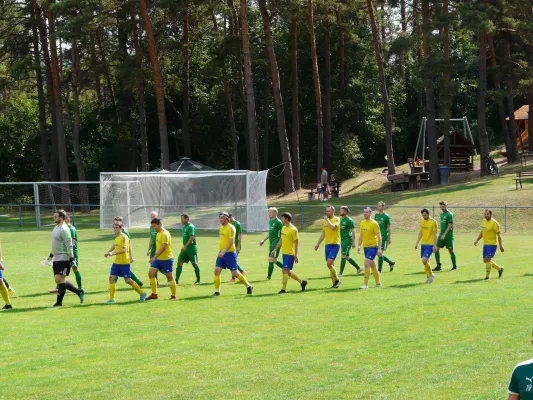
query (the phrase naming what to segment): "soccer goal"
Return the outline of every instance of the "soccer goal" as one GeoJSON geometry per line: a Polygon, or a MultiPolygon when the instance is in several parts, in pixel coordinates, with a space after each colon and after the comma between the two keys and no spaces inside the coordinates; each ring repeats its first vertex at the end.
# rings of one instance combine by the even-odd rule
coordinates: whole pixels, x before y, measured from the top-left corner
{"type": "Polygon", "coordinates": [[[115,216],[123,216],[126,228],[148,227],[151,212],[155,210],[164,221],[166,227],[179,227],[181,214],[186,213],[190,215],[192,223],[199,229],[215,229],[219,228],[218,215],[221,211],[232,212],[241,223],[246,231],[261,231],[268,230],[268,218],[266,192],[266,183],[268,171],[249,171],[231,170],[227,171],[171,172],[166,171],[138,173],[100,173],[100,229],[111,228],[115,216]]]}

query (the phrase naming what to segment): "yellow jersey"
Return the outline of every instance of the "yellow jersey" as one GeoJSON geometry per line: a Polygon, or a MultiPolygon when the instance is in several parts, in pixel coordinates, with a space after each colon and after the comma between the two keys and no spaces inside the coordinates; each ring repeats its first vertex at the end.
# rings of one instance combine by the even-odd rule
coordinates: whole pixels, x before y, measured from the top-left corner
{"type": "Polygon", "coordinates": [[[497,239],[497,235],[500,231],[499,223],[494,219],[489,220],[483,219],[482,226],[482,234],[483,240],[485,245],[497,245],[498,243],[497,239]]]}
{"type": "Polygon", "coordinates": [[[159,260],[169,260],[174,258],[172,250],[171,239],[171,235],[166,229],[162,228],[162,230],[157,233],[156,240],[156,254],[160,250],[163,244],[167,245],[165,249],[157,258],[159,260]]]}
{"type": "Polygon", "coordinates": [[[114,243],[114,251],[115,253],[123,249],[126,251],[124,253],[115,255],[114,263],[123,265],[126,264],[130,264],[129,249],[130,251],[130,242],[128,238],[124,233],[120,232],[119,234],[115,236],[114,243]]]}
{"type": "MultiPolygon", "coordinates": [[[[230,240],[234,239],[236,232],[236,228],[231,224],[230,223],[221,226],[219,230],[219,251],[224,250],[230,241],[230,240]]],[[[235,242],[233,242],[231,246],[227,250],[227,252],[236,252],[235,242]]]]}
{"type": "Polygon", "coordinates": [[[340,218],[335,216],[331,217],[333,218],[329,218],[330,223],[337,226],[333,231],[326,220],[323,221],[323,225],[322,229],[325,234],[325,245],[334,244],[341,244],[340,229],[340,218]]]}
{"type": "Polygon", "coordinates": [[[363,238],[362,243],[363,247],[378,247],[378,234],[380,234],[380,229],[378,224],[375,220],[371,219],[367,220],[363,219],[360,224],[360,232],[363,238]]]}
{"type": "Polygon", "coordinates": [[[432,218],[428,218],[427,220],[423,219],[420,222],[420,231],[422,232],[421,245],[436,245],[435,241],[435,234],[438,228],[437,221],[432,218]]]}
{"type": "Polygon", "coordinates": [[[281,231],[282,249],[282,254],[294,256],[295,254],[295,244],[298,239],[298,230],[292,223],[288,226],[283,226],[281,231]]]}
{"type": "Polygon", "coordinates": [[[0,262],[4,262],[3,261],[1,254],[1,241],[0,243],[0,262]]]}

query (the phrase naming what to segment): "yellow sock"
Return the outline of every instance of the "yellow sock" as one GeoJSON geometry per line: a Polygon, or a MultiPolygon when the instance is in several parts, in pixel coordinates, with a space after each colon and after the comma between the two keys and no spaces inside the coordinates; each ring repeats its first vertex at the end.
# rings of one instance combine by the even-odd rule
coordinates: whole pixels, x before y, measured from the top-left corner
{"type": "Polygon", "coordinates": [[[11,305],[10,301],[9,294],[8,290],[5,284],[2,279],[2,281],[0,281],[0,293],[6,305],[11,305]]]}
{"type": "Polygon", "coordinates": [[[337,272],[334,266],[333,265],[330,269],[330,273],[333,284],[334,283],[339,280],[337,273],[337,272]]]}
{"type": "Polygon", "coordinates": [[[220,289],[221,283],[221,276],[219,275],[215,275],[214,280],[214,285],[216,290],[218,291],[220,289]]]}
{"type": "Polygon", "coordinates": [[[424,262],[425,273],[427,278],[429,278],[432,274],[431,266],[429,262],[425,263],[424,262]]]}
{"type": "Polygon", "coordinates": [[[289,274],[290,277],[295,280],[301,284],[302,283],[302,279],[296,274],[292,271],[290,271],[289,274]]]}
{"type": "Polygon", "coordinates": [[[172,296],[176,296],[177,292],[177,285],[175,280],[171,280],[173,281],[170,281],[170,288],[172,296]]]}
{"type": "Polygon", "coordinates": [[[247,280],[243,275],[239,273],[239,276],[238,274],[237,278],[243,285],[248,286],[249,286],[249,282],[247,280]]]}
{"type": "Polygon", "coordinates": [[[134,281],[133,281],[131,285],[131,286],[139,295],[143,295],[144,292],[143,291],[139,285],[134,281]]]}
{"type": "Polygon", "coordinates": [[[489,277],[490,275],[491,270],[492,266],[492,263],[491,262],[487,262],[486,264],[485,262],[486,268],[486,277],[489,277]]]}
{"type": "Polygon", "coordinates": [[[286,290],[288,279],[289,281],[289,275],[287,274],[283,274],[282,281],[282,290],[286,290]]]}
{"type": "Polygon", "coordinates": [[[498,265],[493,261],[491,261],[491,263],[492,267],[499,271],[501,270],[501,267],[498,265]]]}
{"type": "Polygon", "coordinates": [[[370,268],[365,267],[364,270],[364,284],[367,285],[368,283],[368,282],[370,275],[370,268]]]}
{"type": "Polygon", "coordinates": [[[109,288],[109,296],[110,300],[115,300],[116,287],[116,283],[110,283],[109,288]]]}
{"type": "Polygon", "coordinates": [[[375,279],[376,284],[380,284],[380,275],[378,271],[377,267],[372,267],[372,273],[375,279]]]}
{"type": "Polygon", "coordinates": [[[157,294],[157,281],[155,277],[151,278],[150,279],[150,283],[151,289],[153,294],[157,294]]]}

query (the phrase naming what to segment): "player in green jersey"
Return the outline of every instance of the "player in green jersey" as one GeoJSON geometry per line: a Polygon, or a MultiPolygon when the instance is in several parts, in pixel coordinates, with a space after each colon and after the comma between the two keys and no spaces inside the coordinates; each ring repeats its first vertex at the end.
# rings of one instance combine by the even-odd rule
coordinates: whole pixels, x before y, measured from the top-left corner
{"type": "MultiPolygon", "coordinates": [[[[151,258],[150,259],[154,257],[156,250],[156,242],[157,232],[150,223],[149,232],[150,230],[150,236],[148,248],[147,253],[147,257],[151,258]]],[[[159,217],[158,213],[156,211],[152,211],[150,215],[150,221],[154,219],[159,217]]],[[[158,287],[159,285],[158,278],[158,274],[156,274],[156,279],[158,287]]],[[[166,285],[168,286],[169,282],[167,281],[166,285]]],[[[163,227],[164,229],[164,224],[163,227]]]]}
{"type": "MultiPolygon", "coordinates": [[[[452,270],[457,270],[456,257],[454,250],[454,217],[452,212],[448,208],[447,202],[441,200],[440,205],[441,212],[440,217],[440,232],[437,239],[437,246],[440,250],[445,247],[448,249],[452,263],[452,270]]],[[[436,262],[437,264],[433,271],[442,271],[440,255],[440,251],[436,251],[435,256],[436,262]]]]}
{"type": "MultiPolygon", "coordinates": [[[[509,392],[508,400],[533,400],[533,359],[531,359],[526,361],[522,362],[515,366],[514,370],[513,370],[508,388],[508,394],[509,392]]],[[[533,339],[531,343],[533,344],[533,339]]]]}
{"type": "Polygon", "coordinates": [[[350,249],[355,247],[355,225],[353,219],[348,216],[350,211],[348,206],[340,206],[340,224],[341,246],[341,257],[342,257],[339,276],[342,276],[344,271],[345,267],[347,261],[353,266],[357,269],[357,276],[362,272],[362,268],[350,257],[350,249]]]}
{"type": "Polygon", "coordinates": [[[396,263],[383,254],[391,243],[392,230],[391,225],[391,220],[390,215],[384,212],[385,207],[385,203],[383,201],[379,201],[377,206],[378,212],[374,216],[375,221],[377,222],[380,228],[380,232],[382,237],[382,255],[378,259],[378,270],[381,274],[384,261],[388,263],[390,268],[390,272],[392,272],[396,263]]]}
{"type": "MultiPolygon", "coordinates": [[[[237,258],[239,254],[240,254],[242,242],[242,235],[243,229],[241,223],[233,217],[232,213],[228,213],[229,217],[229,222],[234,226],[236,230],[234,242],[236,248],[237,258]]],[[[246,276],[247,272],[241,268],[237,261],[237,268],[239,272],[240,273],[244,276],[246,276]]],[[[232,276],[232,278],[227,282],[236,282],[236,278],[232,276]]]]}
{"type": "MultiPolygon", "coordinates": [[[[127,236],[130,241],[129,246],[129,254],[130,264],[134,262],[134,259],[132,253],[132,246],[131,237],[129,232],[126,228],[122,227],[122,228],[121,231],[127,236]]],[[[131,275],[131,279],[135,282],[141,287],[143,286],[143,282],[139,280],[133,272],[134,271],[130,271],[131,275]]],[[[121,226],[123,226],[123,219],[121,216],[118,216],[114,218],[114,222],[118,222],[121,226]]],[[[118,276],[117,278],[116,282],[118,280],[118,276]]]]}
{"type": "Polygon", "coordinates": [[[262,247],[268,238],[269,242],[268,272],[267,279],[270,280],[274,269],[274,265],[278,266],[279,268],[283,268],[283,263],[278,260],[280,248],[278,248],[274,256],[272,256],[272,253],[276,247],[280,240],[281,236],[281,231],[283,227],[283,223],[278,217],[278,209],[273,207],[268,209],[269,217],[269,231],[267,234],[258,244],[262,247]]]}
{"type": "Polygon", "coordinates": [[[183,264],[190,262],[194,269],[196,277],[195,284],[200,284],[200,269],[198,263],[198,253],[196,241],[195,226],[190,221],[189,215],[185,213],[181,215],[181,223],[183,224],[182,235],[183,246],[178,257],[178,262],[176,272],[176,276],[175,280],[178,285],[179,279],[183,269],[183,264]]]}
{"type": "MultiPolygon", "coordinates": [[[[79,260],[78,255],[79,257],[78,244],[78,237],[76,228],[71,224],[71,218],[68,214],[65,219],[65,222],[70,231],[73,247],[73,251],[75,262],[75,264],[72,264],[72,271],[74,272],[76,281],[77,283],[78,289],[82,289],[82,279],[81,275],[79,271],[79,260]]],[[[48,291],[51,293],[57,293],[59,289],[57,285],[56,288],[48,291]]]]}

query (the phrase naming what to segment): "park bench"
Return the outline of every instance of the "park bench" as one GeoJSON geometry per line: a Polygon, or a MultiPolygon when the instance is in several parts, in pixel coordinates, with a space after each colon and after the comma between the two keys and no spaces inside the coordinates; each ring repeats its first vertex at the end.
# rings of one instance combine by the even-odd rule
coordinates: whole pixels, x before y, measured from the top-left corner
{"type": "Polygon", "coordinates": [[[391,192],[406,190],[409,188],[409,174],[408,174],[404,172],[399,174],[389,175],[387,177],[388,181],[391,182],[391,192]]]}
{"type": "Polygon", "coordinates": [[[318,196],[317,185],[319,184],[315,183],[310,183],[312,184],[307,184],[306,188],[308,189],[308,200],[310,201],[314,199],[316,193],[318,196]]]}
{"type": "Polygon", "coordinates": [[[526,180],[530,180],[533,179],[533,171],[521,171],[516,174],[517,177],[513,179],[515,182],[516,191],[518,189],[518,185],[520,185],[521,190],[523,187],[522,182],[526,180]]]}
{"type": "Polygon", "coordinates": [[[532,157],[533,157],[533,153],[524,153],[519,156],[521,165],[522,170],[523,169],[525,169],[527,165],[527,158],[532,157]]]}

